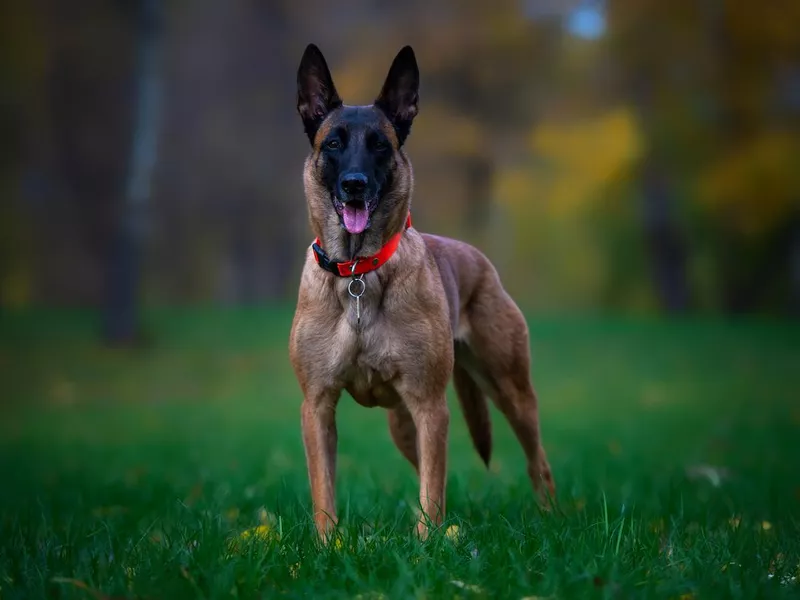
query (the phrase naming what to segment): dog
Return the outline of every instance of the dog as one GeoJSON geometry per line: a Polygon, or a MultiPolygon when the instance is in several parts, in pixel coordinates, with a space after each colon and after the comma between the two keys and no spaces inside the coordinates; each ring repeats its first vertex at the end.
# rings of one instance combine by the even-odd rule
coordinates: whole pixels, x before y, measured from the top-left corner
{"type": "Polygon", "coordinates": [[[528,475],[540,500],[556,493],[552,473],[541,442],[537,398],[530,379],[529,333],[523,314],[504,289],[494,266],[482,252],[461,241],[418,232],[410,222],[413,170],[404,146],[418,111],[419,72],[414,50],[408,45],[397,54],[374,104],[349,107],[338,95],[325,58],[317,46],[310,43],[303,54],[297,73],[297,108],[311,147],[304,166],[303,183],[310,226],[316,238],[306,253],[289,341],[290,360],[304,398],[301,409],[302,434],[317,533],[326,541],[337,524],[334,488],[337,450],[336,407],[343,390],[360,405],[387,409],[390,438],[418,473],[420,513],[415,530],[423,539],[444,520],[445,512],[449,412],[445,390],[451,378],[475,448],[488,468],[492,447],[490,418],[486,397],[490,397],[509,422],[526,456],[528,475]]]}

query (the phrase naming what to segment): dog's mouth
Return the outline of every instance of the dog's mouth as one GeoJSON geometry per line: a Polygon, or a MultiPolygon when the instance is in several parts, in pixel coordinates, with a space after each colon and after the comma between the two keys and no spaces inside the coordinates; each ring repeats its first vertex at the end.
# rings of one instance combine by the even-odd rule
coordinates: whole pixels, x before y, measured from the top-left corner
{"type": "Polygon", "coordinates": [[[366,230],[370,224],[370,217],[375,208],[376,202],[372,201],[358,200],[349,201],[344,203],[332,194],[332,199],[335,210],[339,214],[343,227],[351,234],[359,234],[366,230]]]}

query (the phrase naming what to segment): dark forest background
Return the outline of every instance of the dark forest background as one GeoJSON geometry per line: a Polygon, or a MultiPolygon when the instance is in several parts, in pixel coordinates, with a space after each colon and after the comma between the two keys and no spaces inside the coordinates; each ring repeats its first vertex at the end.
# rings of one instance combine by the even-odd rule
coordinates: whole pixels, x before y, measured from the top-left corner
{"type": "Polygon", "coordinates": [[[292,301],[309,236],[300,175],[307,145],[295,107],[295,70],[307,42],[321,46],[340,92],[347,103],[371,103],[397,50],[404,44],[414,45],[422,74],[420,112],[408,144],[417,180],[413,209],[417,228],[469,240],[493,258],[510,292],[528,309],[542,311],[684,312],[798,314],[800,303],[800,5],[796,0],[754,3],[750,0],[464,1],[160,0],[16,0],[0,7],[0,195],[0,301],[3,307],[52,306],[106,307],[111,335],[129,335],[139,305],[250,304],[292,301]]]}

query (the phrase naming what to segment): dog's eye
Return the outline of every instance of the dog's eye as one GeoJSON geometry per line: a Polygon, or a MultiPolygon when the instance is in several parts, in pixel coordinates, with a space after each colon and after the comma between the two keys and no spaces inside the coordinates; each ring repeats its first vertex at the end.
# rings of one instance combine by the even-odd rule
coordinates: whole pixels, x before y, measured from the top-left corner
{"type": "Polygon", "coordinates": [[[385,151],[389,148],[388,143],[384,142],[386,141],[379,140],[374,143],[374,150],[380,152],[385,151]]]}
{"type": "Polygon", "coordinates": [[[341,145],[340,141],[336,139],[333,139],[326,142],[326,148],[330,150],[334,150],[338,149],[342,146],[341,145]]]}

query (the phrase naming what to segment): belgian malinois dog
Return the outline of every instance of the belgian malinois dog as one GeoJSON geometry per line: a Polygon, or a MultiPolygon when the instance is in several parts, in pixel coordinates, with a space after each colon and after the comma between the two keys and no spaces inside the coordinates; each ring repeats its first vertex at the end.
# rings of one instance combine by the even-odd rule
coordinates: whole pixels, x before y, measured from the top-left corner
{"type": "Polygon", "coordinates": [[[419,475],[421,512],[416,531],[425,538],[431,524],[439,526],[444,518],[449,415],[445,389],[452,378],[475,448],[488,467],[492,446],[487,396],[491,397],[510,424],[527,458],[527,470],[534,488],[542,499],[556,490],[540,436],[537,400],[530,378],[529,335],[524,316],[502,286],[495,268],[481,252],[464,242],[418,232],[410,223],[413,171],[404,146],[418,109],[419,72],[413,48],[406,46],[397,54],[378,97],[371,106],[345,106],[336,91],[326,60],[313,43],[306,48],[298,70],[297,108],[312,148],[305,162],[303,181],[311,228],[316,237],[306,256],[290,338],[290,359],[303,394],[302,431],[317,531],[325,540],[337,521],[334,488],[337,449],[336,406],[343,389],[360,405],[387,409],[390,437],[419,475]]]}

